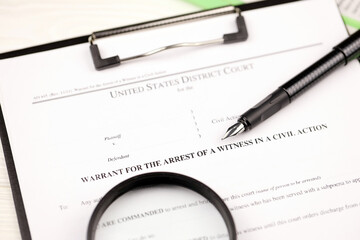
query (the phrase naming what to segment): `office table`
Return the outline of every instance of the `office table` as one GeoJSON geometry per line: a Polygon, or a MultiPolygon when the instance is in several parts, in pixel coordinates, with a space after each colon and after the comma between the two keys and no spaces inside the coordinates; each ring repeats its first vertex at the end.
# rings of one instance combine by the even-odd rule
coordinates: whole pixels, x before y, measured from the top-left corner
{"type": "MultiPolygon", "coordinates": [[[[0,53],[19,49],[89,34],[96,31],[139,22],[200,10],[200,8],[180,0],[150,0],[144,1],[136,0],[128,1],[122,0],[84,1],[56,0],[49,1],[39,0],[28,1],[20,0],[16,1],[8,0],[3,0],[0,4],[0,41],[0,53]]],[[[19,230],[4,157],[1,145],[0,149],[0,239],[13,240],[21,239],[19,230]]]]}

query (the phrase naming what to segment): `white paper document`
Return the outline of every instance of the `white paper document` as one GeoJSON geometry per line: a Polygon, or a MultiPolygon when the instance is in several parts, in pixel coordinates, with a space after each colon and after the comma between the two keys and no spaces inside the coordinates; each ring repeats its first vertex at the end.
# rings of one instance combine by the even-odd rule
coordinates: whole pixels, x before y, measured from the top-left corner
{"type": "MultiPolygon", "coordinates": [[[[285,108],[252,130],[232,138],[221,140],[229,126],[235,123],[239,114],[243,113],[281,85],[330,51],[337,44],[348,36],[335,2],[331,0],[312,0],[295,2],[242,12],[246,22],[249,38],[244,42],[222,45],[174,49],[145,58],[124,63],[118,67],[100,71],[95,70],[87,43],[0,61],[0,99],[31,235],[34,240],[62,239],[73,240],[85,239],[88,222],[99,199],[116,184],[138,174],[157,171],[166,171],[184,174],[205,183],[223,198],[235,220],[239,239],[360,239],[360,153],[359,149],[360,119],[359,103],[360,77],[360,63],[354,61],[330,74],[285,108]]],[[[219,38],[224,34],[236,31],[235,14],[127,34],[96,41],[104,58],[118,54],[122,58],[139,54],[158,47],[183,42],[199,41],[219,38]]],[[[129,240],[157,239],[156,232],[141,225],[136,232],[128,232],[129,240]]],[[[189,236],[185,239],[223,239],[225,232],[189,236]]],[[[185,201],[177,211],[182,211],[191,206],[185,201]]],[[[132,204],[142,206],[144,199],[135,199],[132,204]]]]}

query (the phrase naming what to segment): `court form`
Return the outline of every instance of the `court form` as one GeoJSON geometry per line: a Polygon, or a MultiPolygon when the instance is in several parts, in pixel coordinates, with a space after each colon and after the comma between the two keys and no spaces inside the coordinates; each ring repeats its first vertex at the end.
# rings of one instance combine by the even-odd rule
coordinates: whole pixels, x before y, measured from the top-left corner
{"type": "MultiPolygon", "coordinates": [[[[100,71],[94,69],[88,44],[81,44],[0,61],[0,100],[31,236],[33,240],[61,239],[76,240],[85,239],[88,221],[98,201],[112,187],[130,177],[147,172],[166,171],[188,175],[206,184],[222,197],[234,216],[239,239],[359,239],[360,197],[360,153],[358,145],[360,132],[359,89],[360,66],[358,61],[353,61],[328,76],[290,105],[248,133],[221,141],[226,129],[235,122],[240,114],[331,50],[337,44],[348,36],[335,2],[331,0],[314,0],[289,3],[243,12],[249,36],[246,41],[232,44],[174,49],[145,58],[127,62],[118,67],[100,71]]],[[[162,46],[183,42],[200,41],[219,38],[224,34],[236,31],[235,14],[126,34],[97,41],[104,58],[118,54],[121,58],[139,54],[162,46]]],[[[156,232],[142,227],[128,239],[156,239],[156,232]]],[[[220,239],[224,232],[202,235],[210,239],[220,239]]],[[[133,204],[143,205],[140,199],[133,204]]]]}

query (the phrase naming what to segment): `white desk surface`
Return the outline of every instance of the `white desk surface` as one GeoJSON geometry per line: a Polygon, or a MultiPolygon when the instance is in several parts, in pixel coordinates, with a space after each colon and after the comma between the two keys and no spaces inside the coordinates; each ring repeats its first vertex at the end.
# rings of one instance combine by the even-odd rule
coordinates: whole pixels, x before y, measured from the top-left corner
{"type": "MultiPolygon", "coordinates": [[[[30,1],[22,0],[0,0],[0,53],[65,39],[81,36],[88,35],[92,32],[145,21],[199,10],[199,8],[181,0],[148,0],[144,1],[138,0],[90,0],[84,1],[62,0],[34,0],[30,1]]],[[[9,181],[1,145],[0,147],[0,239],[13,240],[17,240],[21,239],[9,181]]],[[[248,0],[248,2],[257,0],[248,0]]]]}

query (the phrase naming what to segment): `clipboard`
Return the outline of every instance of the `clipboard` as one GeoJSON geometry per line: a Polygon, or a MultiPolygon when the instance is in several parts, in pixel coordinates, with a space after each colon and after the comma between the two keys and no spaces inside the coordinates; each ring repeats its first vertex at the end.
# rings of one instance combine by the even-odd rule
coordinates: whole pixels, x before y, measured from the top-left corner
{"type": "MultiPolygon", "coordinates": [[[[156,20],[128,26],[97,32],[84,36],[50,43],[23,49],[0,54],[0,59],[4,59],[42,52],[89,42],[89,46],[93,59],[95,68],[99,70],[105,69],[109,67],[120,65],[120,61],[117,57],[112,57],[109,59],[103,59],[100,54],[99,47],[94,43],[96,39],[110,35],[122,33],[121,31],[125,29],[134,28],[137,30],[142,28],[141,26],[152,25],[148,28],[153,28],[153,23],[162,22],[168,22],[172,23],[174,19],[191,17],[192,13],[178,16],[156,20]]],[[[10,180],[16,210],[20,229],[22,237],[25,240],[31,239],[31,234],[22,197],[11,148],[2,111],[0,111],[0,132],[5,158],[10,180]]],[[[269,7],[280,4],[284,4],[300,0],[269,0],[267,1],[256,2],[227,8],[225,12],[234,12],[239,8],[240,12],[255,10],[255,9],[269,7]]],[[[246,40],[247,34],[245,34],[246,30],[242,29],[238,24],[239,32],[242,33],[240,40],[246,40]]],[[[204,13],[206,17],[208,13],[213,13],[213,10],[196,12],[195,14],[204,13]]],[[[235,33],[235,39],[237,33],[235,33]]]]}
{"type": "MultiPolygon", "coordinates": [[[[12,51],[3,53],[0,53],[0,60],[3,59],[15,57],[30,54],[46,51],[52,50],[65,47],[84,43],[89,42],[89,37],[91,37],[94,33],[90,33],[89,35],[81,36],[73,38],[49,43],[17,50],[12,51]]],[[[242,11],[247,11],[273,6],[280,4],[283,4],[291,2],[299,1],[301,0],[272,0],[268,1],[263,1],[255,2],[234,6],[242,11]]],[[[172,17],[159,19],[142,23],[125,26],[120,27],[96,32],[95,33],[106,33],[112,30],[121,30],[121,29],[137,27],[144,25],[151,24],[155,22],[160,22],[174,19],[178,17],[188,16],[194,14],[202,12],[207,12],[210,10],[207,10],[188,14],[180,15],[172,17]]]]}

